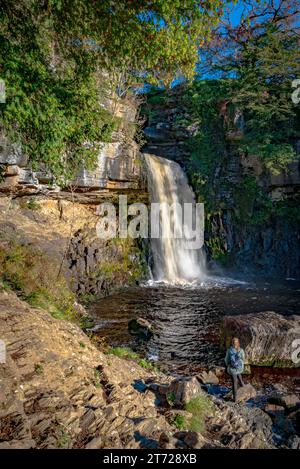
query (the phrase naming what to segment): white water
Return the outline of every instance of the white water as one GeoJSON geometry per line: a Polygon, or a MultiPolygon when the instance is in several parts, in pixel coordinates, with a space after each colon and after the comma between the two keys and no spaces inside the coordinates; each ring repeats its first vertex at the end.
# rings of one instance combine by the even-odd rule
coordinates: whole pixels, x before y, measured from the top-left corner
{"type": "MultiPolygon", "coordinates": [[[[151,245],[153,256],[153,280],[162,282],[180,284],[199,282],[205,278],[205,259],[204,254],[201,249],[197,250],[187,248],[188,242],[185,238],[176,238],[171,236],[167,237],[151,238],[151,245]]],[[[152,203],[166,203],[170,206],[175,203],[180,204],[182,208],[184,203],[195,203],[195,197],[193,192],[189,185],[185,174],[179,164],[169,160],[152,155],[146,153],[145,158],[148,169],[148,185],[152,203]]],[[[172,224],[181,223],[181,213],[174,209],[172,224]]]]}

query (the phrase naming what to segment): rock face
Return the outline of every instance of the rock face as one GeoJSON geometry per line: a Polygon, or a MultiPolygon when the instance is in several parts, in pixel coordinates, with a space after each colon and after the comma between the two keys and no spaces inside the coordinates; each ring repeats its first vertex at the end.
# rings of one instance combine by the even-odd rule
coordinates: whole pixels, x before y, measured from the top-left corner
{"type": "Polygon", "coordinates": [[[72,289],[78,294],[102,295],[104,296],[116,290],[121,287],[132,285],[136,285],[145,275],[146,269],[142,248],[132,239],[121,240],[116,238],[110,243],[106,240],[99,239],[96,235],[95,230],[84,227],[76,231],[70,240],[69,249],[66,258],[68,264],[72,289]]]}
{"type": "MultiPolygon", "coordinates": [[[[120,127],[112,134],[112,141],[108,143],[102,143],[99,153],[96,167],[93,171],[83,168],[71,184],[74,192],[90,191],[125,190],[145,190],[145,176],[138,146],[134,139],[133,131],[137,110],[136,104],[127,100],[122,100],[117,103],[107,99],[103,105],[108,109],[113,110],[115,116],[120,119],[120,127]]],[[[7,193],[54,193],[60,190],[51,174],[42,163],[38,171],[32,171],[27,158],[22,152],[22,144],[11,144],[4,135],[0,135],[0,174],[4,177],[0,184],[0,192],[7,193]]]]}
{"type": "Polygon", "coordinates": [[[142,248],[133,239],[121,240],[117,238],[111,244],[106,240],[99,239],[96,234],[96,224],[99,219],[96,213],[96,205],[79,203],[42,196],[24,196],[13,200],[8,197],[0,197],[0,227],[2,235],[0,245],[5,251],[5,244],[11,240],[19,245],[34,246],[44,255],[51,259],[51,265],[57,272],[61,269],[73,291],[78,294],[83,294],[103,296],[125,285],[135,284],[143,275],[143,269],[144,261],[142,248]]]}
{"type": "MultiPolygon", "coordinates": [[[[206,248],[208,256],[212,259],[211,266],[221,262],[223,267],[230,267],[240,272],[270,276],[300,277],[299,217],[287,217],[275,213],[267,219],[253,222],[259,208],[261,219],[265,216],[264,205],[260,206],[260,201],[253,198],[262,190],[266,201],[290,201],[294,211],[299,205],[300,183],[300,160],[290,164],[286,173],[283,172],[275,176],[264,167],[262,159],[256,154],[242,155],[237,151],[243,131],[242,116],[237,112],[231,125],[234,129],[225,135],[226,143],[223,156],[211,163],[214,167],[206,189],[207,193],[212,192],[211,200],[204,199],[207,208],[211,203],[217,204],[217,209],[211,212],[206,227],[206,248]],[[248,188],[244,186],[250,180],[257,185],[252,201],[248,188]],[[241,188],[237,194],[236,188],[241,188]]],[[[145,131],[148,141],[146,152],[174,160],[184,168],[188,168],[191,156],[191,146],[186,144],[200,129],[199,122],[191,117],[192,111],[184,98],[185,86],[177,86],[167,93],[157,93],[153,100],[148,102],[148,121],[145,131]]],[[[199,170],[190,181],[202,179],[202,184],[206,178],[199,170]]],[[[300,147],[299,142],[296,148],[300,158],[300,147]]],[[[193,149],[201,155],[201,148],[193,149]]],[[[193,188],[197,196],[197,183],[193,188]]],[[[219,138],[222,142],[223,136],[219,134],[219,138]]]]}
{"type": "Polygon", "coordinates": [[[221,328],[221,347],[224,349],[230,345],[231,338],[235,336],[239,337],[241,344],[245,351],[246,363],[251,365],[264,366],[289,367],[300,367],[300,362],[293,354],[296,349],[296,340],[300,338],[300,320],[299,316],[284,317],[279,314],[272,312],[263,312],[258,314],[254,313],[238,316],[225,316],[221,328]]]}

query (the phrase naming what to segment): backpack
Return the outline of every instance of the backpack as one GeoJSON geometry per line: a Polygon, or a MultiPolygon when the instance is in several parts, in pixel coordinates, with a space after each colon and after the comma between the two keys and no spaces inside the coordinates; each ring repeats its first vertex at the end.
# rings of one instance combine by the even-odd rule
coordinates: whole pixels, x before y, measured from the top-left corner
{"type": "Polygon", "coordinates": [[[231,348],[230,351],[230,365],[232,369],[237,369],[235,370],[242,368],[243,366],[239,351],[234,350],[236,349],[231,348]]]}

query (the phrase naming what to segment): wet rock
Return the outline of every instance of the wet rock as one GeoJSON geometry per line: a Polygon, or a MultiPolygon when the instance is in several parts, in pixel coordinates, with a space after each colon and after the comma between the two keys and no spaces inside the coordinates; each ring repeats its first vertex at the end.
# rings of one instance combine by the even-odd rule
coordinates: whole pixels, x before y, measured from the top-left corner
{"type": "Polygon", "coordinates": [[[151,323],[145,319],[143,318],[137,318],[129,321],[128,325],[128,329],[131,334],[140,336],[141,337],[147,339],[151,338],[151,337],[154,333],[153,327],[151,323]]]}
{"type": "Polygon", "coordinates": [[[167,395],[172,396],[172,401],[173,399],[175,405],[183,406],[189,402],[193,398],[205,394],[201,387],[201,386],[196,377],[182,378],[177,379],[170,384],[165,390],[167,395]]]}
{"type": "Polygon", "coordinates": [[[291,343],[299,336],[300,324],[300,316],[293,316],[285,317],[279,314],[270,311],[259,313],[253,313],[245,315],[235,316],[227,316],[223,319],[223,323],[221,329],[221,347],[224,349],[228,347],[233,336],[240,337],[241,344],[245,351],[246,363],[253,365],[258,365],[282,367],[295,367],[300,365],[292,362],[292,352],[291,343]]]}

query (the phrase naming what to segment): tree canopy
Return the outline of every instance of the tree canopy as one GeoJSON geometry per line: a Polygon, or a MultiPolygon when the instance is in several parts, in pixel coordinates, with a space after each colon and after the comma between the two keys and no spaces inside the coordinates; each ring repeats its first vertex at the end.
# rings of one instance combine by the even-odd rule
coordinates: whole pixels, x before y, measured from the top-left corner
{"type": "Polygon", "coordinates": [[[292,100],[292,81],[300,76],[299,34],[300,30],[299,15],[300,10],[298,1],[294,0],[284,1],[278,0],[246,1],[242,2],[243,8],[238,24],[232,24],[232,12],[224,12],[222,19],[212,34],[212,39],[203,50],[202,61],[198,68],[200,77],[208,73],[226,82],[222,89],[223,94],[219,95],[219,101],[227,99],[228,109],[230,104],[242,111],[245,118],[245,134],[240,150],[261,156],[268,168],[277,175],[296,155],[292,144],[299,136],[299,109],[292,100]]]}
{"type": "Polygon", "coordinates": [[[104,73],[109,74],[110,70],[125,69],[136,78],[156,83],[162,82],[169,83],[178,75],[193,77],[199,47],[215,25],[222,13],[223,1],[217,0],[201,1],[193,0],[7,0],[0,4],[0,77],[6,83],[6,103],[0,106],[2,131],[11,139],[20,141],[33,166],[44,162],[56,176],[63,176],[67,181],[80,165],[91,166],[95,161],[100,142],[108,139],[116,123],[110,113],[101,107],[101,94],[105,93],[104,73]]]}

